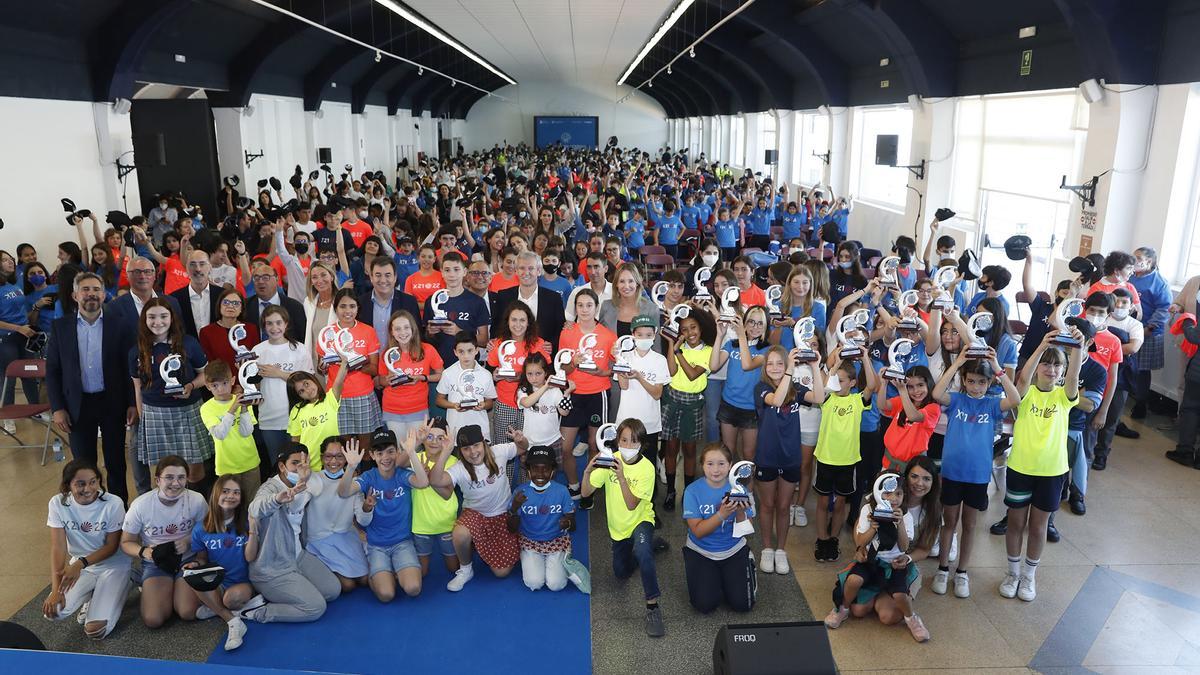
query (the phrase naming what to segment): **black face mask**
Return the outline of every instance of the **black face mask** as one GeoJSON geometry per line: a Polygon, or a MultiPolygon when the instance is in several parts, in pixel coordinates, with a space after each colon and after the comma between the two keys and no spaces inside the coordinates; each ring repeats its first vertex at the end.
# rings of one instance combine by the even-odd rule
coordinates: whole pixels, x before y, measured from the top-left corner
{"type": "Polygon", "coordinates": [[[544,273],[548,275],[553,275],[557,274],[559,270],[559,266],[555,265],[545,265],[544,263],[543,267],[544,273]]]}
{"type": "Polygon", "coordinates": [[[309,244],[306,242],[296,242],[295,245],[295,249],[298,254],[306,254],[309,249],[309,244]]]}

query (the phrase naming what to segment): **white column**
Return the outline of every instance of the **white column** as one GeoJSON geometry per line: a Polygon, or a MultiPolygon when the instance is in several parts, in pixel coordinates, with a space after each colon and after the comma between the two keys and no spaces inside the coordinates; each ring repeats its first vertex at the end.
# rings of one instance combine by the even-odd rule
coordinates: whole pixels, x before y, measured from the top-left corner
{"type": "Polygon", "coordinates": [[[829,120],[828,129],[829,138],[827,147],[830,154],[830,161],[825,166],[822,183],[830,185],[836,194],[843,195],[848,193],[850,164],[851,141],[850,108],[836,107],[829,110],[828,116],[829,120]]]}
{"type": "Polygon", "coordinates": [[[790,110],[779,110],[778,114],[776,139],[779,151],[778,165],[776,173],[776,180],[781,183],[789,185],[789,198],[795,199],[794,189],[798,178],[793,171],[793,166],[795,158],[795,138],[797,121],[800,113],[790,110]]]}
{"type": "Polygon", "coordinates": [[[247,177],[244,153],[247,149],[245,143],[245,132],[243,128],[243,114],[241,108],[212,108],[216,140],[219,170],[222,177],[237,176],[243,185],[239,191],[243,194],[253,194],[254,190],[246,187],[247,177]]]}

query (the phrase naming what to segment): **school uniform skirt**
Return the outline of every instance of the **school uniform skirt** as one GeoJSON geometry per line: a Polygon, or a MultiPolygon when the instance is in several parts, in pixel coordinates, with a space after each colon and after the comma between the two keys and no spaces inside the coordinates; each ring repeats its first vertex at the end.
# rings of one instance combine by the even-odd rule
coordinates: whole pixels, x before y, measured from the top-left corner
{"type": "Polygon", "coordinates": [[[342,398],[338,414],[338,429],[340,434],[365,434],[373,432],[382,425],[382,414],[379,401],[373,391],[361,396],[342,398]]]}
{"type": "Polygon", "coordinates": [[[510,442],[509,428],[523,429],[524,415],[521,409],[511,407],[500,400],[495,398],[493,406],[491,427],[492,437],[491,441],[493,445],[510,442]]]}
{"type": "Polygon", "coordinates": [[[464,509],[457,520],[457,524],[466,527],[471,534],[473,545],[485,563],[494,568],[505,568],[514,566],[519,561],[520,551],[518,535],[507,530],[507,515],[503,513],[491,517],[487,517],[472,509],[464,509]]]}
{"type": "Polygon", "coordinates": [[[369,570],[363,543],[354,529],[333,534],[318,540],[309,540],[305,548],[335,573],[343,577],[353,579],[367,576],[369,570]]]}
{"type": "Polygon", "coordinates": [[[1160,370],[1165,366],[1164,335],[1146,335],[1145,339],[1141,347],[1137,353],[1138,371],[1147,371],[1160,370]]]}
{"type": "Polygon", "coordinates": [[[174,407],[161,407],[143,404],[137,440],[137,457],[139,461],[152,466],[165,456],[178,455],[190,464],[199,464],[214,456],[214,446],[212,437],[205,427],[200,415],[201,402],[197,400],[187,405],[174,407]]]}

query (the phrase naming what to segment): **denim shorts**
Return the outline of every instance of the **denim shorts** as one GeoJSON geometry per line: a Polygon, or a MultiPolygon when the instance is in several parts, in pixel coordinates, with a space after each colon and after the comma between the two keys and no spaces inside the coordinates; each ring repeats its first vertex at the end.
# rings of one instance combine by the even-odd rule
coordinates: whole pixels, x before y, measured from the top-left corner
{"type": "Polygon", "coordinates": [[[424,557],[432,555],[435,549],[439,550],[442,556],[447,557],[457,557],[453,544],[451,532],[441,534],[431,535],[413,534],[413,539],[417,555],[424,557]]]}
{"type": "Polygon", "coordinates": [[[409,538],[388,547],[384,547],[367,544],[367,557],[370,576],[381,572],[394,573],[407,568],[420,566],[413,540],[409,538]]]}

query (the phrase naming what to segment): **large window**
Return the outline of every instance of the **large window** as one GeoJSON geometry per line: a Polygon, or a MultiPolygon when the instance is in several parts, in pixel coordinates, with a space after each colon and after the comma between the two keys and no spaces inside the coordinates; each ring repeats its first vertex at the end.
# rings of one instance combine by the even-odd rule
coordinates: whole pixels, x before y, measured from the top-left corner
{"type": "Polygon", "coordinates": [[[690,151],[689,156],[694,162],[703,151],[702,136],[702,118],[688,118],[690,136],[689,141],[689,147],[690,151]]]}
{"type": "Polygon", "coordinates": [[[852,168],[856,198],[884,206],[900,209],[904,208],[909,172],[905,169],[875,164],[877,137],[883,135],[897,135],[897,165],[908,165],[912,126],[912,111],[906,108],[862,109],[855,115],[854,144],[856,151],[852,168]]]}
{"type": "Polygon", "coordinates": [[[824,174],[824,160],[814,155],[827,153],[829,149],[829,120],[826,115],[818,113],[797,113],[795,134],[793,140],[793,175],[799,184],[811,187],[822,181],[824,174]]]}
{"type": "Polygon", "coordinates": [[[745,159],[745,120],[744,116],[739,114],[732,117],[731,124],[731,134],[732,156],[730,164],[735,167],[742,168],[746,166],[745,159]]]}
{"type": "Polygon", "coordinates": [[[777,115],[772,111],[759,114],[759,156],[752,159],[765,176],[772,176],[772,167],[765,162],[765,150],[777,150],[777,115]]]}

